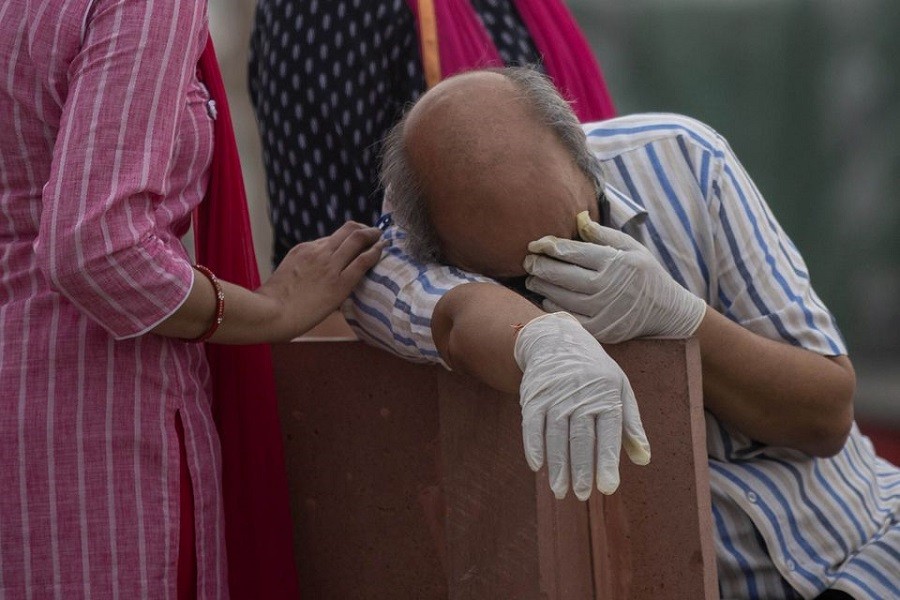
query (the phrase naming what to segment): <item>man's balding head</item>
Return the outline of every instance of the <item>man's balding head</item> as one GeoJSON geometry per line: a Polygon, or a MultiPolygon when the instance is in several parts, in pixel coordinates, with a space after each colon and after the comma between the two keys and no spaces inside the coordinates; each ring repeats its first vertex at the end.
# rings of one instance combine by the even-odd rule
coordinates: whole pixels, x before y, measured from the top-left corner
{"type": "Polygon", "coordinates": [[[575,233],[575,214],[588,209],[596,216],[596,166],[586,147],[584,135],[573,113],[544,77],[529,69],[507,69],[500,71],[475,71],[447,79],[425,94],[390,134],[385,149],[382,180],[388,186],[397,221],[409,230],[411,251],[419,258],[440,261],[497,277],[520,276],[528,242],[548,234],[572,238],[575,233]]]}

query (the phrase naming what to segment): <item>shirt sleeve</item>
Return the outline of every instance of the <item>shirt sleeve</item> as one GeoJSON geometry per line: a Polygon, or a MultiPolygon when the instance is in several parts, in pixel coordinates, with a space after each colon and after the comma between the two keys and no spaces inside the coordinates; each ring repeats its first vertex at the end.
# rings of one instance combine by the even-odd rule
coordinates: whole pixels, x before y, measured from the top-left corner
{"type": "Polygon", "coordinates": [[[93,3],[84,26],[84,43],[69,65],[69,85],[60,120],[49,180],[43,190],[39,237],[36,246],[37,259],[53,287],[119,339],[143,334],[175,311],[185,299],[193,282],[193,272],[172,235],[157,231],[154,210],[160,198],[168,195],[167,180],[177,140],[177,125],[186,105],[186,89],[195,73],[206,30],[206,2],[185,1],[145,3],[126,0],[98,0],[93,3]]]}
{"type": "Polygon", "coordinates": [[[382,237],[390,242],[381,260],[358,285],[342,307],[344,317],[362,340],[413,362],[438,363],[450,369],[439,353],[433,339],[431,325],[434,308],[443,296],[454,287],[468,283],[496,283],[492,279],[439,264],[424,264],[416,261],[407,254],[405,247],[406,233],[396,225],[391,225],[382,237]]]}
{"type": "Polygon", "coordinates": [[[771,339],[782,340],[817,353],[830,356],[847,354],[846,347],[834,318],[813,289],[807,267],[798,250],[779,224],[757,188],[724,139],[717,135],[713,153],[709,207],[717,228],[714,234],[718,268],[717,308],[727,316],[753,332],[771,339]]]}

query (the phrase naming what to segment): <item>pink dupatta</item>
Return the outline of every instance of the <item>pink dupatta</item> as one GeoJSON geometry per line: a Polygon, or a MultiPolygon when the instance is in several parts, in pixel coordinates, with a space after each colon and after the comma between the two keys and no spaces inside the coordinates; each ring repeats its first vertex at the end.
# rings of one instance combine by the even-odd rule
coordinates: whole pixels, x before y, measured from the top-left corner
{"type": "MultiPolygon", "coordinates": [[[[230,595],[233,599],[296,599],[299,595],[293,550],[292,525],[271,354],[269,345],[235,346],[208,344],[205,348],[211,371],[213,412],[221,442],[223,471],[223,496],[230,595]]],[[[201,77],[215,102],[218,112],[214,127],[214,148],[207,196],[194,215],[197,262],[208,267],[220,278],[253,289],[261,285],[253,245],[241,168],[224,86],[212,43],[210,38],[198,64],[201,77]]]]}
{"type": "MultiPolygon", "coordinates": [[[[561,0],[512,0],[543,59],[544,69],[560,92],[571,104],[580,121],[584,122],[601,120],[615,116],[615,108],[605,84],[601,70],[587,42],[571,14],[561,0]]],[[[468,0],[433,0],[442,76],[447,77],[466,70],[504,65],[485,28],[468,0]]],[[[419,20],[419,0],[408,0],[408,5],[419,20]]]]}

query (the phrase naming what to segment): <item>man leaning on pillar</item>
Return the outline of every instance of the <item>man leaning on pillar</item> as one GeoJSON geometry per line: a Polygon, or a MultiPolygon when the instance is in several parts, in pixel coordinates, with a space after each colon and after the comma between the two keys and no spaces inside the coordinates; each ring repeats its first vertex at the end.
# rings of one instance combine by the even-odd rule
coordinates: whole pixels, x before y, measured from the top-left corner
{"type": "Polygon", "coordinates": [[[641,337],[696,337],[700,344],[719,583],[723,598],[900,598],[900,470],[879,458],[853,421],[854,372],[834,319],[813,290],[803,260],[722,136],[693,118],[668,114],[643,114],[581,125],[547,79],[529,68],[469,72],[445,80],[422,97],[392,131],[385,145],[382,178],[387,190],[384,237],[391,245],[342,311],[361,338],[411,360],[437,363],[473,375],[495,388],[521,394],[525,454],[532,469],[547,462],[552,490],[561,498],[571,486],[581,500],[595,487],[607,494],[617,489],[619,446],[638,464],[648,461],[651,453],[628,380],[600,345],[641,337]]]}

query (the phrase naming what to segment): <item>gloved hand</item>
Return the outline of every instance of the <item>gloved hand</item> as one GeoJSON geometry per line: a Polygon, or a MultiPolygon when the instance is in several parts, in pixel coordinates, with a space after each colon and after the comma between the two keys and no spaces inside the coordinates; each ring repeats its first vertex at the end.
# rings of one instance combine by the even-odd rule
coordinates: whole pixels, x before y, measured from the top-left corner
{"type": "Polygon", "coordinates": [[[530,243],[528,247],[530,253],[524,261],[524,268],[531,275],[526,282],[527,289],[546,297],[542,307],[549,312],[564,310],[570,312],[602,343],[616,343],[633,338],[648,336],[680,338],[693,336],[705,314],[707,303],[678,284],[646,248],[627,234],[595,223],[583,212],[578,215],[578,230],[583,242],[548,236],[530,243]]]}
{"type": "Polygon", "coordinates": [[[618,463],[624,434],[624,449],[633,463],[645,466],[650,460],[650,448],[641,421],[636,400],[626,375],[597,342],[571,315],[562,312],[534,318],[520,330],[514,348],[515,360],[523,372],[520,393],[523,421],[523,441],[528,464],[535,472],[542,467],[546,453],[551,488],[558,499],[565,497],[571,479],[576,496],[582,501],[590,496],[593,481],[603,494],[612,494],[619,485],[618,463]]]}

